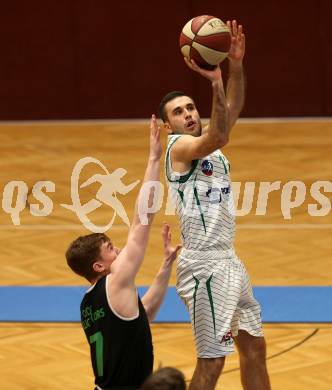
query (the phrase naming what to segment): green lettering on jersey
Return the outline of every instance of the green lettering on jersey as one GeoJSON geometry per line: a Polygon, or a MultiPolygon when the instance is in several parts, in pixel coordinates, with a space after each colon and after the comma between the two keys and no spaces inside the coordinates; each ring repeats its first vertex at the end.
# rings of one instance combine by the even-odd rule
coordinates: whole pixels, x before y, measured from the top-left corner
{"type": "Polygon", "coordinates": [[[89,328],[93,323],[105,317],[105,310],[102,306],[94,311],[93,310],[91,305],[83,308],[81,312],[81,322],[84,330],[89,328]]]}

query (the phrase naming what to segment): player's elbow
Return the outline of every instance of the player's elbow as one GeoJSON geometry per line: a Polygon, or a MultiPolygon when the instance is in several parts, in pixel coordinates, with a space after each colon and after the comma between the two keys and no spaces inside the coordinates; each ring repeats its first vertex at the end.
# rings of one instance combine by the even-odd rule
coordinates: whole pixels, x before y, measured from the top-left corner
{"type": "Polygon", "coordinates": [[[214,152],[216,150],[221,148],[228,143],[228,136],[221,135],[217,134],[206,139],[206,141],[202,144],[200,148],[198,148],[195,152],[197,153],[193,153],[194,157],[193,159],[196,158],[202,158],[207,155],[214,152]]]}
{"type": "Polygon", "coordinates": [[[156,314],[155,310],[154,312],[151,311],[147,313],[148,322],[151,323],[152,323],[155,318],[156,314]]]}
{"type": "Polygon", "coordinates": [[[154,319],[156,314],[156,310],[150,304],[146,302],[145,303],[143,299],[142,298],[142,302],[149,322],[150,324],[154,319]]]}
{"type": "Polygon", "coordinates": [[[224,146],[228,143],[229,139],[229,131],[226,125],[224,123],[222,127],[221,125],[212,132],[211,133],[207,135],[207,142],[213,150],[220,148],[224,146]]]}
{"type": "Polygon", "coordinates": [[[221,148],[227,144],[229,140],[229,138],[228,134],[224,133],[218,135],[215,140],[216,146],[216,148],[221,148]]]}

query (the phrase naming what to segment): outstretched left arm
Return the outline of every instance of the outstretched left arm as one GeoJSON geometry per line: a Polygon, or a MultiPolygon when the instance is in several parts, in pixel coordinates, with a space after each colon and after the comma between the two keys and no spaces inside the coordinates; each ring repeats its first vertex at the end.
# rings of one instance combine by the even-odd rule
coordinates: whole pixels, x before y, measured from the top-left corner
{"type": "Polygon", "coordinates": [[[245,95],[245,80],[243,66],[243,59],[245,52],[245,34],[244,36],[242,25],[238,25],[236,20],[226,22],[231,32],[231,46],[228,57],[229,61],[229,75],[226,92],[226,98],[229,111],[229,124],[231,130],[237,120],[244,105],[245,95]]]}
{"type": "Polygon", "coordinates": [[[170,226],[167,224],[163,224],[162,234],[164,250],[164,259],[163,263],[156,276],[152,284],[148,290],[142,298],[142,302],[150,322],[153,320],[158,311],[166,293],[171,273],[173,263],[177,256],[177,254],[181,247],[180,245],[173,247],[171,243],[171,237],[170,226]]]}

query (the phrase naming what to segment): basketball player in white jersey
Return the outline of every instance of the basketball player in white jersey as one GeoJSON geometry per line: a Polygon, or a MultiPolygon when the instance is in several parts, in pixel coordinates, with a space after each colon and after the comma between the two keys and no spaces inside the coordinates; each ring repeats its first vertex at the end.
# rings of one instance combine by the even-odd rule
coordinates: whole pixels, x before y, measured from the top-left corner
{"type": "Polygon", "coordinates": [[[241,27],[236,21],[226,22],[231,29],[232,41],[229,57],[229,77],[225,95],[220,67],[210,70],[201,69],[193,62],[186,60],[188,66],[209,80],[212,85],[212,108],[210,121],[207,127],[202,129],[200,117],[192,98],[180,92],[171,92],[162,99],[159,111],[169,135],[165,166],[167,179],[180,221],[183,245],[177,268],[177,291],[186,304],[190,313],[198,356],[195,370],[189,390],[207,390],[214,389],[224,366],[225,357],[234,351],[234,340],[239,352],[242,387],[247,390],[270,390],[270,385],[266,365],[266,347],[261,325],[260,306],[254,298],[247,273],[243,264],[236,256],[233,246],[235,226],[230,176],[230,164],[220,150],[228,142],[229,134],[239,115],[244,103],[244,79],[242,62],[245,50],[245,37],[241,27]]]}

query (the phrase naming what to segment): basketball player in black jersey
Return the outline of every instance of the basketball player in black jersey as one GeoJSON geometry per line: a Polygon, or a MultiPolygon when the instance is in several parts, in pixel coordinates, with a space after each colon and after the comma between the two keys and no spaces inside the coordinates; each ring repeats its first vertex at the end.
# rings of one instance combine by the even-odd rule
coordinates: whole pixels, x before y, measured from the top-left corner
{"type": "MultiPolygon", "coordinates": [[[[87,279],[92,284],[81,302],[81,322],[89,344],[95,380],[95,389],[102,390],[139,389],[147,377],[151,374],[153,367],[153,350],[149,322],[153,319],[161,304],[166,292],[172,266],[180,246],[172,247],[169,226],[164,224],[162,233],[164,244],[164,260],[161,267],[152,284],[142,299],[138,296],[135,280],[136,275],[142,263],[148,240],[153,214],[147,214],[148,224],[140,220],[138,209],[139,202],[144,201],[144,196],[140,195],[136,203],[135,213],[125,247],[121,250],[114,246],[110,239],[104,234],[97,233],[77,238],[70,246],[66,253],[67,262],[73,271],[87,279]]],[[[142,188],[147,182],[159,180],[161,150],[160,137],[160,131],[157,125],[155,116],[152,116],[150,128],[150,153],[142,188]]],[[[152,190],[147,195],[149,207],[151,206],[152,190]]]]}

